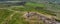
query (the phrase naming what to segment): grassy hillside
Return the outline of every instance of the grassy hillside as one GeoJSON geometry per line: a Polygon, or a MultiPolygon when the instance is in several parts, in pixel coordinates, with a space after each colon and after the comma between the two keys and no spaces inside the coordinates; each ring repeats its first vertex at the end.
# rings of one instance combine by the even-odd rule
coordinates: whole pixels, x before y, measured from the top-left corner
{"type": "MultiPolygon", "coordinates": [[[[54,11],[46,10],[46,8],[45,4],[40,4],[28,2],[23,6],[16,6],[6,7],[4,7],[9,9],[6,9],[2,8],[2,10],[0,7],[0,24],[7,24],[5,23],[10,24],[29,24],[29,22],[27,21],[24,20],[26,19],[22,17],[24,14],[24,12],[38,12],[44,14],[53,15],[51,16],[56,16],[55,12],[54,11]]],[[[41,24],[43,24],[42,21],[41,24]]]]}

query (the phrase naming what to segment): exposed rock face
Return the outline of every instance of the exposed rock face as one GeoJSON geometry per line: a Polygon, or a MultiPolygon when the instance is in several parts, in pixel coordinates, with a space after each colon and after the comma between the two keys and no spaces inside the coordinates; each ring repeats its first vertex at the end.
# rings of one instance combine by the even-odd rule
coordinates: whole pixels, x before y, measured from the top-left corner
{"type": "Polygon", "coordinates": [[[42,20],[44,24],[56,24],[56,22],[54,18],[52,16],[52,19],[46,17],[35,12],[29,12],[26,14],[27,20],[28,18],[30,22],[37,22],[40,24],[40,20],[42,20]],[[34,20],[35,20],[36,21],[34,21],[34,20]]]}

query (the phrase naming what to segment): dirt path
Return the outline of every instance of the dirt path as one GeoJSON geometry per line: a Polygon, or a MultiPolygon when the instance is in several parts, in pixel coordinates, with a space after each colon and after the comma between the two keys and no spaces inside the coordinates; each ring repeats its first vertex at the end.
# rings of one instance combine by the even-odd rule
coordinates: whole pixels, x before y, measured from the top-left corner
{"type": "MultiPolygon", "coordinates": [[[[36,12],[38,17],[40,17],[40,18],[44,23],[46,23],[46,24],[57,24],[55,23],[56,21],[52,20],[52,16],[51,15],[44,15],[44,14],[36,12]],[[47,19],[49,19],[48,21],[47,19]],[[54,23],[53,23],[54,22],[54,23]]],[[[14,11],[15,10],[7,9],[7,8],[0,8],[0,9],[6,9],[10,11],[13,11],[14,13],[11,14],[12,14],[5,19],[6,21],[3,21],[1,24],[5,23],[4,24],[6,23],[13,18],[12,17],[15,13],[20,13],[20,11],[14,11]]],[[[31,13],[30,16],[35,15],[33,13],[35,13],[35,12],[30,12],[31,13]]],[[[28,13],[27,12],[25,12],[26,14],[24,14],[24,16],[26,18],[26,14],[28,15],[28,13]]],[[[29,21],[29,18],[26,21],[29,21]]],[[[35,14],[36,15],[36,14],[35,14]]],[[[33,21],[34,22],[34,21],[33,21]]]]}
{"type": "Polygon", "coordinates": [[[11,20],[13,15],[17,13],[20,13],[20,11],[15,11],[10,9],[4,8],[0,8],[1,9],[6,9],[10,11],[14,11],[13,12],[10,16],[6,17],[6,19],[0,24],[7,24],[9,20],[11,20]]]}

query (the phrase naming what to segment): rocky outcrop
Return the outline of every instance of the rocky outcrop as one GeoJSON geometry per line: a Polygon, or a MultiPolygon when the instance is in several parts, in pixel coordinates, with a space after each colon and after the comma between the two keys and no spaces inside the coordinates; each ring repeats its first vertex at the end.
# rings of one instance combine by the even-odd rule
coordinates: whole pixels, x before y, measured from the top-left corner
{"type": "MultiPolygon", "coordinates": [[[[34,18],[38,20],[42,20],[44,24],[56,24],[56,22],[54,18],[54,17],[49,18],[39,14],[35,12],[28,12],[26,15],[27,19],[29,19],[29,21],[32,20],[34,20],[34,18]]],[[[40,21],[35,21],[38,22],[40,21]]]]}

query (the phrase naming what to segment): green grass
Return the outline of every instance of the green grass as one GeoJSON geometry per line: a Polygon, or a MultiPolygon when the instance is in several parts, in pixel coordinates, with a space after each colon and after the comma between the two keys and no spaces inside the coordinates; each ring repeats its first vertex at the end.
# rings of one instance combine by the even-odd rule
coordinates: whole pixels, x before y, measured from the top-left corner
{"type": "Polygon", "coordinates": [[[12,10],[21,11],[35,11],[35,9],[34,8],[26,7],[16,7],[18,8],[15,7],[13,8],[12,9],[12,10]]]}
{"type": "Polygon", "coordinates": [[[20,14],[16,13],[17,14],[13,15],[12,19],[10,20],[9,24],[18,24],[20,22],[21,24],[20,18],[20,14]]]}
{"type": "MultiPolygon", "coordinates": [[[[9,8],[15,11],[20,11],[20,13],[17,13],[13,15],[12,19],[8,21],[8,24],[29,24],[29,22],[25,21],[26,20],[22,17],[20,17],[24,15],[22,13],[26,11],[28,12],[29,11],[37,12],[45,14],[47,14],[55,16],[56,14],[53,13],[55,12],[48,10],[45,9],[45,4],[40,4],[28,2],[24,5],[26,6],[22,6],[10,7],[9,8]]],[[[10,11],[6,9],[0,9],[0,23],[5,20],[3,19],[7,19],[5,18],[9,16],[14,12],[12,11],[10,11]]],[[[42,24],[42,23],[41,22],[41,24],[42,24]]]]}
{"type": "Polygon", "coordinates": [[[10,20],[9,24],[25,24],[29,22],[26,22],[24,18],[23,18],[21,13],[16,13],[12,18],[12,20],[10,20]]]}
{"type": "Polygon", "coordinates": [[[48,10],[47,10],[43,7],[30,7],[23,6],[19,7],[13,7],[12,10],[21,11],[28,11],[26,12],[31,11],[37,12],[35,11],[45,14],[47,14],[55,16],[57,15],[53,13],[55,13],[55,12],[48,10]]]}
{"type": "Polygon", "coordinates": [[[7,17],[13,13],[13,11],[6,10],[4,9],[0,9],[0,23],[6,19],[6,17],[7,17]]]}
{"type": "Polygon", "coordinates": [[[28,2],[25,4],[28,8],[28,6],[31,7],[45,7],[45,4],[40,4],[29,2],[28,2]]]}

